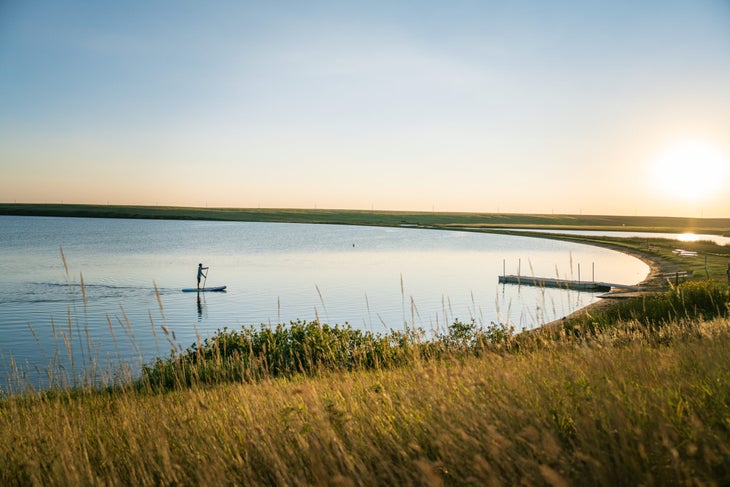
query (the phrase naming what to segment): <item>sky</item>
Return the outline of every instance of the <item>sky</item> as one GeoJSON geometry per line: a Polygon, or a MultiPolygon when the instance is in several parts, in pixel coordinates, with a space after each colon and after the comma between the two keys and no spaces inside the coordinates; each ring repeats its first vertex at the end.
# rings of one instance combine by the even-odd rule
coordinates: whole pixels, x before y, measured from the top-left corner
{"type": "Polygon", "coordinates": [[[260,208],[332,208],[377,210],[595,214],[730,217],[730,0],[500,1],[156,1],[0,0],[0,203],[71,203],[260,208]]]}

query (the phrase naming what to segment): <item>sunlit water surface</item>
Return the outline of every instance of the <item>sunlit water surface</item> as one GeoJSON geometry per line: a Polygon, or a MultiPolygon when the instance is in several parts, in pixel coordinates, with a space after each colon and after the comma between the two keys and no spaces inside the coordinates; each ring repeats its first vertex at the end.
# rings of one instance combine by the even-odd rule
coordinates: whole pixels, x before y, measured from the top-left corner
{"type": "Polygon", "coordinates": [[[0,378],[11,376],[33,386],[44,385],[44,371],[51,363],[72,370],[91,359],[110,366],[130,359],[138,364],[169,353],[171,345],[184,348],[224,327],[235,329],[243,325],[268,326],[299,319],[344,324],[379,333],[416,325],[430,334],[439,333],[456,320],[512,324],[517,329],[530,328],[563,316],[598,299],[593,293],[497,284],[502,272],[634,284],[644,279],[649,267],[635,258],[601,248],[546,239],[423,229],[272,223],[96,219],[0,216],[0,331],[0,378]],[[228,285],[226,293],[182,293],[181,288],[194,286],[198,262],[210,267],[206,285],[228,285]]]}
{"type": "Polygon", "coordinates": [[[624,238],[632,237],[637,238],[661,238],[683,242],[693,242],[706,241],[715,243],[718,245],[730,245],[730,237],[708,234],[682,233],[641,232],[616,231],[598,230],[561,230],[539,229],[531,229],[530,232],[543,233],[553,233],[571,235],[594,236],[604,236],[624,238]]]}

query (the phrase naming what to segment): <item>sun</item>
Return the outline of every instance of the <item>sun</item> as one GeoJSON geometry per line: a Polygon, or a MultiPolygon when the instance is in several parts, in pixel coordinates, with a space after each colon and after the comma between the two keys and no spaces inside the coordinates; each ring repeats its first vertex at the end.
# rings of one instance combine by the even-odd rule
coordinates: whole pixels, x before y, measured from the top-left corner
{"type": "Polygon", "coordinates": [[[651,167],[652,185],[659,191],[675,199],[687,201],[697,201],[713,197],[726,187],[727,176],[730,172],[730,161],[725,153],[717,147],[705,141],[697,140],[692,140],[674,144],[659,153],[653,160],[651,167]]]}

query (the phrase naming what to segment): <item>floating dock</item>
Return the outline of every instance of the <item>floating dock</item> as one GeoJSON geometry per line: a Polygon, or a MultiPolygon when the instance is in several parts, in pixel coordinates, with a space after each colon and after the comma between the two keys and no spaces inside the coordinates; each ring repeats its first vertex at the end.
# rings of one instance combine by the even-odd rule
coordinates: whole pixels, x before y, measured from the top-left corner
{"type": "Polygon", "coordinates": [[[504,284],[513,284],[566,289],[593,292],[607,292],[614,288],[619,288],[633,290],[638,290],[638,287],[604,282],[582,281],[552,278],[531,277],[515,275],[504,275],[499,277],[499,283],[504,284]]]}

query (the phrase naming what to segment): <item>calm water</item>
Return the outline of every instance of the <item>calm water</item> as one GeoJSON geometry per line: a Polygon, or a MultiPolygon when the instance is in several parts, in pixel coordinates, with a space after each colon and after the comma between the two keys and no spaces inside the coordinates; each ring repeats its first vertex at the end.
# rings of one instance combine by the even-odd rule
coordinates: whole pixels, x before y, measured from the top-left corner
{"type": "Polygon", "coordinates": [[[531,231],[538,233],[554,233],[570,235],[597,236],[604,236],[625,238],[628,237],[651,238],[661,238],[673,240],[680,242],[687,242],[708,241],[716,243],[718,245],[730,245],[730,237],[726,237],[717,235],[705,234],[683,233],[634,232],[596,230],[591,231],[587,230],[560,230],[538,229],[532,229],[531,231]]]}
{"type": "Polygon", "coordinates": [[[649,268],[637,259],[604,249],[558,241],[487,234],[399,228],[263,223],[18,217],[0,216],[0,363],[0,382],[10,371],[12,358],[26,375],[25,383],[44,385],[43,370],[51,363],[71,370],[69,356],[75,360],[74,369],[91,356],[108,365],[132,357],[146,362],[169,353],[171,344],[184,348],[224,327],[284,323],[298,319],[340,323],[380,333],[414,324],[434,334],[457,319],[488,325],[493,322],[512,323],[516,329],[529,328],[563,316],[598,299],[592,293],[498,285],[497,278],[502,272],[553,277],[592,279],[629,284],[643,280],[649,268]],[[227,293],[181,293],[181,287],[194,287],[198,261],[210,267],[207,286],[228,285],[227,293]],[[172,333],[164,335],[162,325],[172,333]]]}

